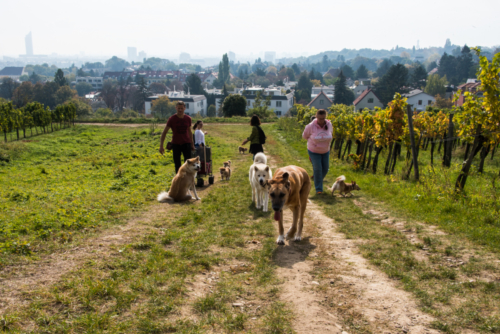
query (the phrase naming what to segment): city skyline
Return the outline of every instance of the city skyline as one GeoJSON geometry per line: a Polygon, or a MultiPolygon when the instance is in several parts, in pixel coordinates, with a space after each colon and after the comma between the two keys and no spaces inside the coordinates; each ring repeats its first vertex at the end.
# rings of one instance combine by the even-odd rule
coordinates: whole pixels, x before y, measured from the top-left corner
{"type": "MultiPolygon", "coordinates": [[[[310,6],[298,1],[283,1],[267,2],[257,0],[246,8],[225,0],[216,0],[210,3],[194,0],[189,3],[160,3],[149,1],[139,8],[134,7],[132,2],[127,0],[118,8],[115,3],[91,0],[83,7],[73,8],[82,17],[88,17],[89,25],[84,27],[71,15],[56,16],[53,20],[47,20],[56,8],[73,9],[61,0],[50,0],[46,3],[25,0],[17,2],[9,2],[1,6],[8,12],[24,11],[29,24],[27,28],[17,29],[0,36],[0,56],[18,56],[26,53],[24,37],[32,30],[37,54],[79,55],[83,53],[90,56],[111,56],[127,57],[126,48],[132,45],[148,55],[175,59],[183,51],[194,57],[218,57],[229,50],[240,56],[260,55],[267,51],[276,51],[276,58],[281,58],[285,54],[295,56],[306,53],[310,55],[325,51],[346,49],[391,49],[397,45],[410,48],[420,42],[420,47],[443,46],[446,38],[450,38],[453,44],[492,46],[500,44],[495,32],[500,29],[500,23],[495,16],[500,8],[500,3],[491,1],[479,0],[472,7],[465,0],[436,2],[422,0],[418,6],[390,0],[382,0],[376,3],[365,0],[357,0],[346,3],[338,1],[323,1],[310,6]],[[94,14],[95,7],[108,18],[104,21],[94,14]],[[317,8],[322,8],[321,13],[327,18],[319,19],[317,8]],[[174,13],[189,13],[188,18],[174,13]],[[470,20],[481,16],[481,20],[470,20]],[[408,21],[408,14],[414,19],[408,21]]],[[[5,17],[4,24],[17,27],[14,16],[5,17]]]]}

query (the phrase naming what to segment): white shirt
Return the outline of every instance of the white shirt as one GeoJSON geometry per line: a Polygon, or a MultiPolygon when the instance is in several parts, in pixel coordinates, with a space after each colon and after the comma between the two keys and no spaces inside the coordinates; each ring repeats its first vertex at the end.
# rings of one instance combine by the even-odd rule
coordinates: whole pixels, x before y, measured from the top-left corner
{"type": "Polygon", "coordinates": [[[204,143],[202,144],[205,145],[205,136],[203,132],[201,130],[197,129],[195,132],[195,145],[198,144],[202,145],[200,144],[204,143]]]}

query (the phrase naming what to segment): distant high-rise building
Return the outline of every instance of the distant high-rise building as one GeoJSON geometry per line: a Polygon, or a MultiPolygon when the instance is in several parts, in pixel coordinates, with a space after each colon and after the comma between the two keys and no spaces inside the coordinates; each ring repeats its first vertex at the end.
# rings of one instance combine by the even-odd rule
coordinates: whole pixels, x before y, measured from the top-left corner
{"type": "Polygon", "coordinates": [[[182,52],[179,57],[179,62],[182,63],[189,63],[191,60],[190,54],[188,53],[182,52]]]}
{"type": "Polygon", "coordinates": [[[26,55],[29,56],[33,56],[34,54],[33,50],[32,35],[31,30],[30,33],[26,35],[25,39],[26,51],[26,55]]]}
{"type": "Polygon", "coordinates": [[[272,51],[266,51],[264,55],[264,59],[266,62],[273,63],[275,62],[276,54],[276,52],[272,51]]]}
{"type": "Polygon", "coordinates": [[[137,48],[135,47],[129,47],[127,48],[128,54],[128,59],[129,61],[133,61],[137,60],[137,48]]]}
{"type": "Polygon", "coordinates": [[[143,61],[147,58],[147,54],[144,51],[140,51],[138,55],[139,59],[139,61],[145,62],[143,61]]]}
{"type": "Polygon", "coordinates": [[[234,52],[230,51],[226,54],[228,54],[228,58],[231,63],[231,61],[235,62],[236,61],[236,57],[234,52]]]}

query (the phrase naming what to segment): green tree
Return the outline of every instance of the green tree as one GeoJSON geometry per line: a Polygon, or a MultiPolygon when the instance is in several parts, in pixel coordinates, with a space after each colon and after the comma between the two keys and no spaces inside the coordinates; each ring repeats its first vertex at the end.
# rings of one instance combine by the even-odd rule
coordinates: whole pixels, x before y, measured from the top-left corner
{"type": "Polygon", "coordinates": [[[367,78],[369,77],[367,68],[366,67],[364,64],[361,64],[356,71],[355,78],[358,79],[367,78]]]}
{"type": "Polygon", "coordinates": [[[20,84],[12,79],[7,77],[3,78],[2,77],[2,82],[0,85],[0,97],[6,99],[12,99],[15,89],[20,86],[20,84]]]}
{"type": "Polygon", "coordinates": [[[376,72],[375,76],[380,78],[388,72],[390,68],[393,64],[391,60],[387,59],[384,59],[379,65],[376,71],[376,72]]]}
{"type": "Polygon", "coordinates": [[[215,105],[211,104],[210,104],[207,111],[207,116],[210,117],[215,117],[216,115],[216,109],[215,105]]]}
{"type": "Polygon", "coordinates": [[[396,93],[405,93],[409,90],[406,88],[408,84],[408,69],[402,64],[397,64],[391,66],[389,70],[378,82],[375,86],[375,90],[382,103],[386,105],[391,101],[396,93]]]}
{"type": "Polygon", "coordinates": [[[86,82],[81,82],[77,84],[76,84],[75,88],[79,96],[84,97],[86,94],[90,93],[93,89],[92,85],[86,82]]]}
{"type": "Polygon", "coordinates": [[[151,109],[153,116],[159,119],[166,119],[172,115],[176,113],[175,104],[171,103],[168,97],[164,95],[165,96],[161,96],[153,101],[151,109]]]}
{"type": "Polygon", "coordinates": [[[105,61],[105,66],[106,68],[110,68],[113,71],[122,71],[128,66],[130,66],[130,64],[126,61],[123,59],[113,56],[113,57],[105,61]]]}
{"type": "Polygon", "coordinates": [[[428,94],[434,96],[440,95],[441,96],[445,96],[446,90],[447,80],[446,76],[442,77],[441,77],[437,74],[433,74],[428,77],[426,85],[424,91],[428,94]]]}
{"type": "Polygon", "coordinates": [[[299,75],[301,73],[300,70],[299,66],[295,63],[292,66],[293,72],[294,70],[295,75],[299,75]]]}
{"type": "Polygon", "coordinates": [[[245,109],[246,111],[246,103],[247,105],[246,99],[244,96],[237,94],[229,94],[224,100],[222,109],[225,117],[240,116],[245,116],[246,114],[245,109]]]}
{"type": "Polygon", "coordinates": [[[36,71],[33,71],[31,75],[30,75],[28,80],[33,84],[37,84],[35,83],[40,82],[42,81],[42,79],[39,75],[34,72],[36,71]]]}
{"type": "Polygon", "coordinates": [[[100,108],[96,110],[95,115],[97,117],[101,117],[106,118],[111,117],[113,116],[113,112],[108,108],[100,108]]]}
{"type": "Polygon", "coordinates": [[[349,65],[345,64],[340,68],[343,73],[343,75],[347,78],[354,78],[355,74],[353,70],[349,65]]]}
{"type": "Polygon", "coordinates": [[[411,81],[412,85],[416,88],[419,88],[425,84],[425,80],[427,79],[427,72],[422,65],[418,64],[413,70],[411,76],[411,81]]]}
{"type": "Polygon", "coordinates": [[[189,90],[190,94],[197,95],[204,95],[205,93],[204,88],[203,90],[202,83],[200,78],[197,74],[193,73],[186,78],[186,83],[182,86],[184,86],[184,91],[187,93],[189,90]]]}
{"type": "Polygon", "coordinates": [[[346,78],[344,75],[342,69],[335,84],[334,104],[338,104],[351,105],[353,102],[355,98],[354,94],[346,85],[346,78]]]}
{"type": "Polygon", "coordinates": [[[60,87],[67,85],[69,84],[64,76],[64,72],[60,69],[58,69],[54,77],[54,82],[60,87]]]}
{"type": "Polygon", "coordinates": [[[79,117],[77,118],[85,117],[91,115],[92,115],[93,111],[92,108],[89,103],[85,98],[74,96],[74,97],[70,99],[65,102],[65,105],[72,105],[74,109],[75,107],[74,113],[75,111],[75,116],[73,117],[79,117]]]}
{"type": "Polygon", "coordinates": [[[57,91],[55,94],[56,105],[62,104],[74,97],[76,95],[77,95],[76,91],[72,89],[68,86],[61,86],[57,91]]]}
{"type": "Polygon", "coordinates": [[[29,81],[25,81],[27,82],[23,82],[20,86],[16,88],[13,94],[12,101],[15,106],[19,108],[24,106],[28,103],[32,101],[33,101],[33,84],[29,81]]]}
{"type": "Polygon", "coordinates": [[[264,97],[261,91],[258,91],[255,98],[254,102],[252,106],[247,112],[247,116],[252,117],[250,116],[256,115],[260,118],[266,118],[272,115],[273,114],[273,110],[268,108],[271,104],[271,96],[264,97]]]}

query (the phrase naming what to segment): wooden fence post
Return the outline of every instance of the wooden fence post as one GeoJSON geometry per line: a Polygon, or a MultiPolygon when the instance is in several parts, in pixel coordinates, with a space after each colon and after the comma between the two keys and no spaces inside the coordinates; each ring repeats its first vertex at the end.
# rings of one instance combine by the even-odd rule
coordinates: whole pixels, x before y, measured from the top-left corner
{"type": "Polygon", "coordinates": [[[415,176],[415,180],[419,181],[419,173],[417,153],[415,142],[413,123],[413,115],[412,110],[410,105],[407,106],[408,123],[410,135],[411,144],[412,152],[412,156],[414,168],[415,176]]]}

